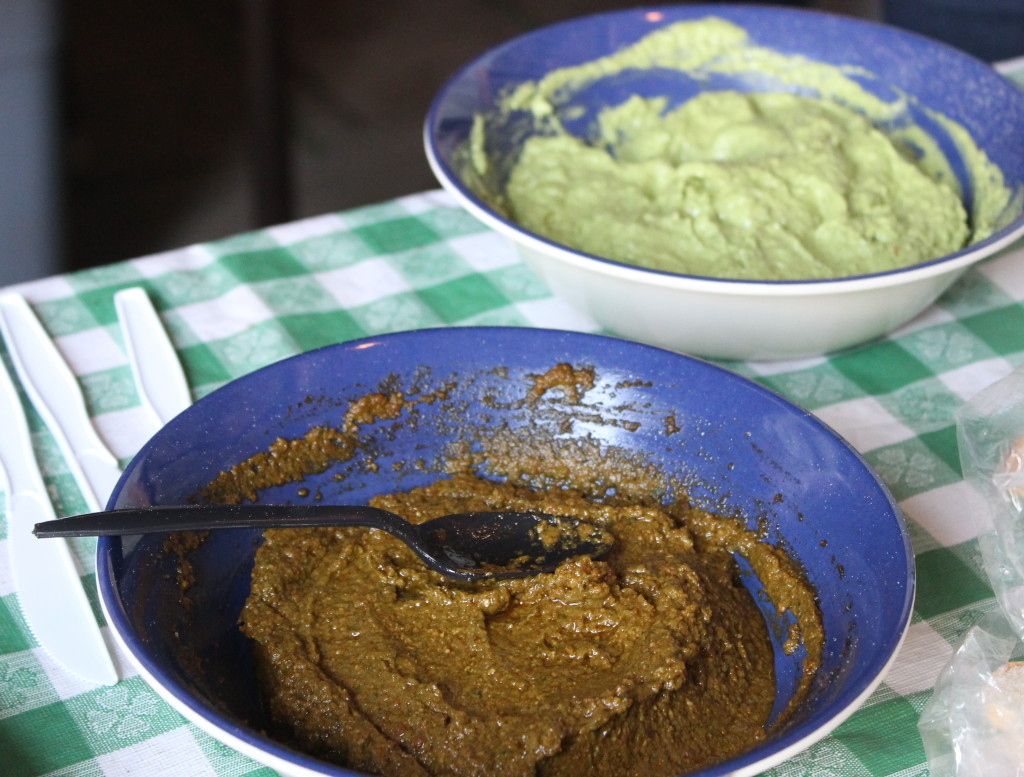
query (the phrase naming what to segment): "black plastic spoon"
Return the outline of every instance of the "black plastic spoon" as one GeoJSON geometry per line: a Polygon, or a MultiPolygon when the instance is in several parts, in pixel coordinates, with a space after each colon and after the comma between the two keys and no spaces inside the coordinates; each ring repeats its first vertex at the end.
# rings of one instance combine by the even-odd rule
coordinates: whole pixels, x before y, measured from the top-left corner
{"type": "Polygon", "coordinates": [[[35,524],[34,533],[39,538],[138,534],[234,528],[303,527],[322,526],[365,526],[383,530],[403,541],[433,569],[458,580],[505,579],[552,571],[565,559],[585,555],[597,558],[610,551],[614,538],[600,527],[573,517],[553,516],[545,513],[505,511],[452,514],[414,524],[387,510],[366,506],[245,504],[229,505],[154,506],[98,512],[35,524]]]}

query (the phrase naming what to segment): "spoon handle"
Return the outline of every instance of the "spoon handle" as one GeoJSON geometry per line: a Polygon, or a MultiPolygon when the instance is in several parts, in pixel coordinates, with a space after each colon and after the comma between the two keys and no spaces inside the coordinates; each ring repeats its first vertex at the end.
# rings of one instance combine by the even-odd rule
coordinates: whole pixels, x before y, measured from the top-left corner
{"type": "Polygon", "coordinates": [[[334,526],[368,526],[395,532],[397,523],[405,524],[404,520],[389,511],[367,506],[246,504],[232,505],[153,506],[104,511],[37,523],[33,532],[38,538],[125,535],[211,529],[334,526]]]}

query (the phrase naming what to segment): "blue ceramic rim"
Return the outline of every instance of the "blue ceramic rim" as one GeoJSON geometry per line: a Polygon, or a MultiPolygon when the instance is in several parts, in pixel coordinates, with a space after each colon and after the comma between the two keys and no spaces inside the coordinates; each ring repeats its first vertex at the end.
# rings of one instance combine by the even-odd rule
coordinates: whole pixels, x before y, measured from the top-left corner
{"type": "MultiPolygon", "coordinates": [[[[732,286],[788,288],[827,286],[871,279],[880,280],[967,259],[963,266],[982,260],[1024,234],[1024,212],[1003,228],[982,240],[964,247],[953,253],[905,267],[880,272],[820,279],[784,280],[767,280],[723,278],[657,270],[610,259],[567,246],[526,229],[494,210],[463,183],[438,148],[437,116],[447,95],[465,74],[478,67],[479,63],[514,48],[535,35],[573,26],[582,20],[593,21],[626,17],[642,17],[647,14],[685,10],[688,19],[703,15],[722,15],[722,5],[668,6],[648,6],[598,13],[559,22],[521,34],[486,51],[458,69],[443,85],[431,103],[424,124],[424,140],[428,157],[441,183],[509,232],[564,252],[608,266],[658,277],[674,278],[732,286]]],[[[879,22],[842,16],[818,10],[728,3],[724,6],[772,16],[794,15],[803,18],[817,17],[855,28],[884,30],[889,34],[915,41],[920,45],[936,49],[992,73],[994,79],[1002,79],[1009,88],[1007,93],[1019,95],[1019,100],[1024,104],[1024,92],[982,60],[945,43],[879,22]]]]}
{"type": "MultiPolygon", "coordinates": [[[[696,773],[703,777],[723,777],[756,764],[759,771],[784,760],[784,753],[809,745],[829,733],[864,701],[893,661],[910,624],[916,588],[916,573],[912,547],[903,516],[891,494],[855,448],[824,422],[776,392],[727,369],[700,358],[612,336],[551,329],[485,326],[409,330],[348,341],[291,356],[235,379],[198,400],[192,408],[215,400],[222,391],[257,382],[267,371],[283,369],[331,349],[355,351],[368,344],[388,340],[438,337],[472,337],[477,333],[539,338],[562,338],[579,341],[604,342],[616,347],[652,352],[695,364],[727,380],[736,382],[778,404],[831,439],[850,456],[850,463],[859,465],[885,498],[903,541],[900,551],[905,562],[905,591],[893,629],[874,651],[875,655],[857,682],[848,684],[826,707],[827,717],[805,720],[767,739],[762,745],[727,761],[696,773]]],[[[157,681],[162,693],[224,735],[287,764],[309,769],[311,773],[336,777],[357,777],[361,774],[297,751],[246,726],[194,696],[146,654],[142,639],[133,632],[116,583],[121,567],[122,537],[99,537],[97,544],[96,571],[98,591],[111,628],[143,671],[143,677],[157,681]]],[[[108,501],[107,509],[114,508],[136,460],[129,464],[108,501]]]]}

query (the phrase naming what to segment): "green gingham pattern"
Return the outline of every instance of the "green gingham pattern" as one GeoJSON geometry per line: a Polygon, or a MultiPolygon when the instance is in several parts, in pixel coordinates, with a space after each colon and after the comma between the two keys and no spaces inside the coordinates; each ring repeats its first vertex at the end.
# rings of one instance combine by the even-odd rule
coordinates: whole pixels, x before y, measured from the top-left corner
{"type": "MultiPolygon", "coordinates": [[[[117,326],[112,294],[120,288],[143,285],[155,302],[179,352],[196,398],[228,381],[277,360],[319,346],[363,336],[424,327],[472,325],[539,326],[597,332],[596,325],[555,300],[506,243],[437,191],[315,218],[131,261],[29,283],[16,288],[28,299],[80,379],[95,424],[116,455],[126,462],[151,433],[138,401],[117,326]]],[[[891,488],[907,518],[917,558],[919,586],[912,626],[894,667],[864,706],[830,736],[770,772],[774,777],[915,777],[929,773],[915,724],[940,672],[965,631],[996,605],[981,565],[972,516],[980,506],[961,480],[952,415],[965,400],[1024,362],[1024,242],[968,272],[935,306],[887,339],[843,355],[781,363],[727,363],[729,367],[777,391],[816,414],[849,439],[891,488]]],[[[213,740],[174,712],[143,682],[125,656],[116,659],[123,680],[114,687],[92,688],[53,664],[25,626],[7,561],[6,522],[0,523],[0,773],[4,777],[120,777],[124,775],[214,777],[276,774],[213,740]]],[[[34,438],[59,515],[74,514],[85,506],[48,432],[30,411],[34,438]]],[[[101,620],[94,592],[94,540],[72,543],[84,571],[83,581],[101,620]]]]}

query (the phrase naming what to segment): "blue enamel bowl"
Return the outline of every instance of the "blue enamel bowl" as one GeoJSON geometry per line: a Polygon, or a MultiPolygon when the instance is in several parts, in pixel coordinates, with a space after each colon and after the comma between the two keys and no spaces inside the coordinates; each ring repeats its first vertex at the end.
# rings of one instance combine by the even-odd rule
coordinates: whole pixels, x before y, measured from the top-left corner
{"type": "MultiPolygon", "coordinates": [[[[362,503],[374,495],[423,485],[443,476],[443,459],[457,443],[477,446],[492,430],[525,428],[560,439],[581,438],[655,466],[672,483],[684,483],[691,501],[722,513],[740,516],[763,531],[764,541],[783,546],[797,560],[818,592],[826,639],[823,661],[810,693],[793,715],[756,748],[701,775],[753,775],[788,758],[830,732],[867,698],[891,664],[909,624],[915,585],[914,563],[905,527],[891,496],[861,458],[843,439],[799,407],[745,378],[701,360],[643,344],[596,335],[523,328],[454,328],[405,332],[340,344],[281,361],[230,383],[197,402],[158,433],[131,462],[111,498],[110,507],[179,504],[194,498],[218,473],[266,449],[277,437],[294,438],[321,424],[338,425],[349,403],[374,391],[403,392],[407,398],[445,388],[444,397],[393,419],[361,426],[361,443],[378,464],[370,471],[361,455],[301,484],[327,502],[362,503]],[[576,406],[566,403],[560,390],[549,390],[537,403],[522,403],[535,377],[561,362],[595,369],[596,384],[576,406]]],[[[97,572],[102,604],[111,628],[148,683],[182,715],[222,742],[287,775],[348,775],[352,772],[300,753],[269,737],[254,679],[251,647],[236,623],[250,586],[250,571],[261,534],[248,530],[219,530],[187,555],[193,576],[184,607],[177,574],[179,560],[160,534],[99,540],[97,572]]],[[[777,712],[787,705],[800,673],[800,650],[791,656],[776,644],[777,712]]],[[[261,501],[282,502],[299,498],[293,484],[260,492],[261,501]]],[[[786,635],[785,618],[761,601],[771,633],[786,635]]],[[[757,579],[746,575],[747,586],[756,591],[757,579]]]]}
{"type": "MultiPolygon", "coordinates": [[[[886,25],[817,11],[726,3],[643,7],[579,18],[533,31],[493,48],[457,71],[438,93],[425,120],[424,141],[429,163],[442,186],[471,213],[509,240],[558,297],[611,332],[644,342],[718,359],[781,359],[810,356],[850,348],[889,333],[927,308],[969,267],[1009,245],[1024,233],[1024,92],[988,64],[947,45],[886,25]],[[770,72],[757,66],[715,69],[714,61],[690,72],[659,67],[625,70],[570,89],[552,99],[553,110],[567,130],[582,137],[593,137],[594,119],[602,109],[620,104],[633,94],[665,98],[671,108],[704,91],[787,91],[848,103],[853,109],[866,110],[842,91],[822,87],[813,69],[800,70],[808,60],[841,73],[874,104],[868,116],[886,133],[903,133],[913,127],[935,143],[928,158],[944,160],[972,220],[980,203],[995,192],[1008,196],[993,233],[952,253],[892,271],[815,280],[739,280],[652,270],[573,249],[519,226],[496,206],[524,141],[538,130],[528,110],[495,111],[498,102],[512,89],[556,70],[609,56],[668,24],[722,18],[745,31],[751,47],[770,50],[794,65],[789,71],[770,72]],[[465,149],[475,121],[485,128],[482,154],[487,160],[487,173],[477,174],[465,149]],[[995,178],[967,163],[966,146],[950,122],[962,128],[998,171],[995,178]]],[[[925,153],[926,144],[910,138],[915,153],[925,153]]]]}

